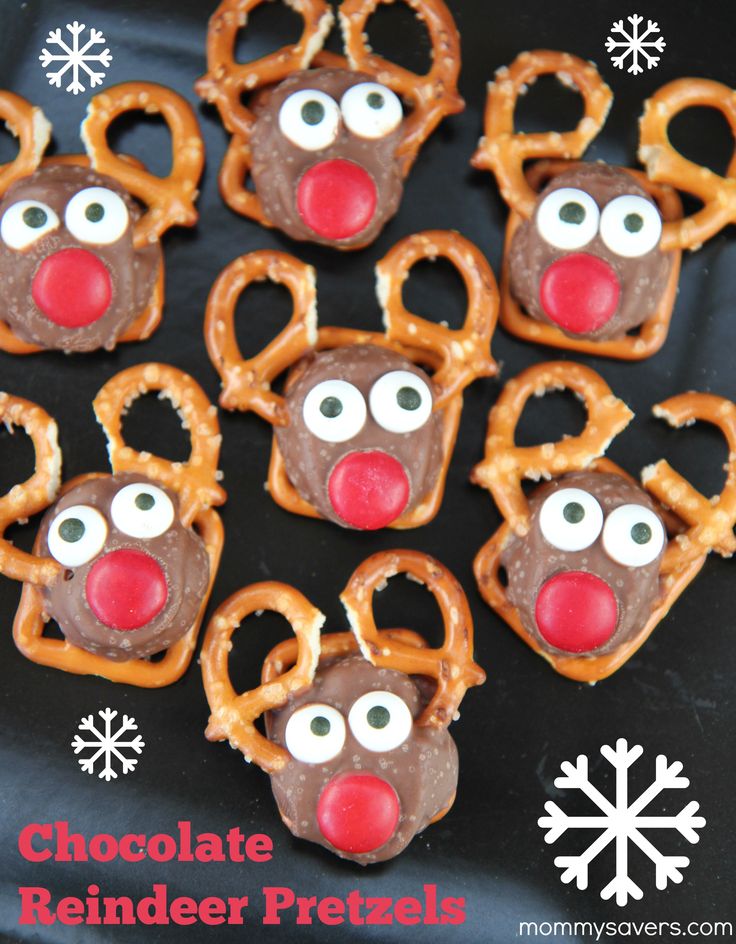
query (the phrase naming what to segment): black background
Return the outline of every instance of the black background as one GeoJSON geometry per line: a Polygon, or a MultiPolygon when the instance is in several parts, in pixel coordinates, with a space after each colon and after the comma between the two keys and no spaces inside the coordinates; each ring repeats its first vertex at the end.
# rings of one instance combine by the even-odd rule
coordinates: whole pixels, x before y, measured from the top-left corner
{"type": "MultiPolygon", "coordinates": [[[[520,920],[734,921],[734,674],[733,562],[714,557],[648,642],[614,677],[593,688],[558,677],[481,602],[471,574],[472,557],[500,522],[489,495],[468,483],[469,469],[481,458],[486,415],[500,384],[491,378],[469,388],[443,507],[433,524],[414,531],[361,534],[286,514],[264,492],[271,430],[254,415],[222,415],[226,550],[211,605],[246,583],[270,577],[293,583],[328,615],[327,629],[346,628],[337,595],[360,560],[378,549],[405,545],[433,553],[453,570],[467,590],[476,620],[476,657],[489,673],[485,687],[469,691],[454,731],[462,760],[458,801],[445,820],[423,833],[396,861],[364,870],[291,836],[279,820],[266,775],[223,745],[203,738],[208,711],[197,664],[171,689],[146,691],[39,667],[22,658],[12,643],[11,628],[20,586],[0,581],[2,713],[0,767],[2,778],[0,931],[8,941],[176,941],[181,928],[18,927],[18,885],[47,885],[56,896],[81,895],[93,881],[108,895],[146,896],[154,882],[168,882],[170,895],[251,895],[247,928],[186,928],[187,940],[421,940],[512,942],[520,920]],[[658,752],[683,762],[692,787],[653,805],[674,812],[695,798],[708,822],[696,847],[662,832],[651,837],[665,849],[692,856],[682,884],[657,893],[651,865],[634,855],[633,874],[645,890],[644,900],[622,909],[597,894],[614,873],[611,853],[600,856],[586,892],[562,885],[553,858],[576,847],[573,835],[548,848],[536,823],[549,797],[571,810],[576,798],[553,787],[560,763],[586,752],[599,783],[611,790],[610,770],[597,751],[621,736],[644,746],[646,754],[634,770],[635,794],[648,784],[658,752]],[[27,864],[17,852],[17,834],[26,823],[59,820],[84,834],[175,831],[178,819],[192,820],[195,831],[225,832],[232,826],[273,836],[274,856],[270,864],[27,864]],[[467,898],[467,922],[455,928],[294,926],[292,913],[281,927],[261,928],[261,886],[290,885],[301,895],[421,895],[424,883],[437,883],[439,895],[467,898]],[[147,745],[135,772],[109,784],[81,772],[69,746],[80,717],[108,705],[134,715],[147,745]]],[[[163,325],[148,343],[121,346],[113,354],[0,356],[2,387],[41,403],[59,421],[65,477],[107,468],[104,438],[89,405],[99,387],[119,369],[144,360],[168,360],[194,374],[214,401],[219,385],[202,343],[202,319],[207,292],[218,272],[240,252],[279,247],[317,266],[320,322],[377,328],[380,324],[372,267],[400,237],[427,228],[456,228],[482,248],[498,273],[506,211],[490,175],[472,171],[467,163],[479,136],[486,81],[522,49],[547,46],[594,58],[617,96],[607,126],[587,156],[627,164],[635,162],[637,119],[645,96],[675,76],[704,75],[736,86],[733,41],[736,13],[718,1],[651,0],[640,6],[617,3],[451,0],[464,43],[461,88],[468,110],[444,122],[416,161],[398,214],[371,248],[347,255],[296,243],[231,213],[219,199],[215,177],[228,140],[214,110],[197,102],[191,84],[204,70],[205,28],[215,2],[172,0],[105,3],[2,2],[0,83],[39,104],[53,122],[56,151],[79,151],[78,127],[90,93],[76,97],[47,85],[38,57],[49,30],[74,18],[103,30],[114,57],[105,84],[142,78],[170,85],[195,103],[208,149],[197,228],[166,235],[167,293],[163,325]],[[658,22],[668,43],[658,69],[633,77],[612,68],[603,45],[612,22],[636,10],[658,22]]],[[[736,245],[732,228],[686,259],[669,339],[661,353],[640,365],[588,359],[638,414],[608,453],[632,472],[665,455],[707,494],[720,491],[725,448],[717,433],[701,426],[676,434],[650,416],[651,404],[692,387],[734,397],[736,245]]],[[[419,264],[405,292],[410,309],[458,326],[463,318],[462,286],[448,264],[419,264]]],[[[239,306],[239,334],[245,355],[258,351],[289,317],[286,291],[262,285],[249,290],[239,306]]],[[[726,123],[713,112],[698,110],[674,122],[673,137],[689,156],[723,170],[734,147],[726,123]]],[[[400,4],[375,16],[370,33],[378,51],[421,71],[428,60],[425,36],[400,4]]],[[[187,447],[175,417],[151,397],[135,406],[124,429],[131,444],[183,459],[187,447]]],[[[427,593],[402,579],[378,598],[379,623],[409,625],[437,639],[437,612],[427,593]]],[[[238,687],[253,687],[267,649],[289,632],[281,618],[265,616],[241,629],[230,665],[238,687]]],[[[571,128],[580,112],[577,98],[549,81],[540,81],[522,102],[518,121],[525,129],[571,128]]],[[[580,429],[583,413],[570,396],[554,395],[530,405],[519,438],[530,443],[580,429]]],[[[257,10],[240,55],[251,59],[297,36],[298,18],[279,3],[257,10]]],[[[169,141],[157,120],[116,125],[113,142],[166,172],[169,141]]],[[[0,435],[0,486],[3,492],[30,473],[33,458],[26,436],[0,435]]],[[[492,346],[505,378],[553,353],[518,342],[498,330],[492,346]]],[[[25,548],[32,542],[33,524],[9,532],[25,548]]],[[[10,135],[0,135],[0,162],[14,154],[10,135]]]]}

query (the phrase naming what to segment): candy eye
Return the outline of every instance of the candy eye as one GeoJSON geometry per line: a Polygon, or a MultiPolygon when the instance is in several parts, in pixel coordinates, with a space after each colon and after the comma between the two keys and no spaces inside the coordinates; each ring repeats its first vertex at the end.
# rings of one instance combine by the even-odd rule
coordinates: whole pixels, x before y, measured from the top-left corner
{"type": "Polygon", "coordinates": [[[626,504],[615,509],[608,517],[604,526],[602,539],[604,548],[609,556],[616,562],[625,566],[636,567],[647,565],[657,558],[664,546],[666,535],[664,527],[658,516],[648,508],[635,504],[626,504]]]}
{"type": "Polygon", "coordinates": [[[306,396],[303,406],[303,418],[308,429],[316,436],[326,442],[344,442],[358,434],[365,424],[367,413],[364,397],[355,386],[345,381],[337,380],[327,380],[316,385],[306,396]]]}
{"type": "Polygon", "coordinates": [[[76,567],[87,563],[101,551],[107,538],[108,528],[104,517],[96,508],[84,505],[76,505],[66,509],[54,518],[49,529],[47,541],[50,553],[59,563],[66,567],[76,567]]]}
{"type": "Polygon", "coordinates": [[[628,257],[639,257],[649,252],[659,243],[662,230],[662,221],[660,213],[654,204],[640,196],[626,195],[616,198],[606,205],[601,215],[600,224],[601,237],[608,248],[619,256],[628,257]]]}
{"type": "Polygon", "coordinates": [[[544,240],[557,248],[570,250],[580,248],[592,240],[598,231],[600,212],[597,205],[590,195],[581,190],[573,188],[561,188],[548,194],[542,201],[537,211],[536,224],[538,231],[544,240]]]}
{"type": "Polygon", "coordinates": [[[155,538],[167,531],[173,522],[175,514],[173,503],[162,489],[147,483],[135,483],[124,487],[117,492],[111,504],[111,517],[116,528],[128,536],[145,539],[155,538]]]}
{"type": "Polygon", "coordinates": [[[108,189],[101,187],[90,187],[79,192],[68,202],[65,213],[65,224],[74,237],[85,243],[99,245],[107,245],[117,241],[125,232],[129,223],[129,214],[125,203],[119,195],[108,189]]]}
{"type": "Polygon", "coordinates": [[[339,754],[343,747],[346,735],[345,722],[343,716],[334,708],[325,704],[315,703],[298,708],[288,720],[285,731],[285,739],[287,750],[298,761],[314,764],[323,763],[332,759],[339,754]]]}
{"type": "Polygon", "coordinates": [[[60,221],[55,211],[45,204],[37,201],[23,200],[10,206],[3,215],[0,225],[0,236],[3,242],[12,249],[19,250],[25,249],[45,235],[58,227],[60,221]]]}
{"type": "Polygon", "coordinates": [[[366,82],[354,86],[347,90],[341,99],[340,108],[347,127],[355,135],[369,139],[379,139],[389,134],[399,125],[403,118],[403,110],[399,98],[389,89],[378,83],[366,82]]]}
{"type": "Polygon", "coordinates": [[[302,150],[313,151],[324,149],[334,142],[337,136],[340,120],[340,110],[335,100],[322,91],[306,89],[295,92],[286,98],[279,111],[279,128],[286,138],[302,150]]]}
{"type": "Polygon", "coordinates": [[[564,488],[555,492],[545,500],[540,511],[539,522],[542,533],[547,542],[559,550],[570,552],[583,550],[588,547],[597,539],[603,525],[603,512],[597,500],[586,491],[575,488],[564,488]]]}
{"type": "Polygon", "coordinates": [[[399,370],[390,372],[377,380],[371,389],[369,396],[370,409],[372,414],[381,427],[392,433],[407,433],[415,431],[425,424],[431,414],[433,404],[431,391],[426,383],[416,375],[408,371],[399,370]]]}
{"type": "Polygon", "coordinates": [[[348,717],[348,722],[355,737],[364,748],[373,752],[387,752],[396,748],[404,742],[411,732],[413,721],[410,709],[404,701],[395,694],[384,691],[372,691],[358,698],[351,708],[348,717]]]}

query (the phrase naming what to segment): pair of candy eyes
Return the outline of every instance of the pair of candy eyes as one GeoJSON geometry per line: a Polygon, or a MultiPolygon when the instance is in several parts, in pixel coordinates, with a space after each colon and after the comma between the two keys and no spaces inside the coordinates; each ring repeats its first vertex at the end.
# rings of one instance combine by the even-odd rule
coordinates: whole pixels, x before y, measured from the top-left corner
{"type": "MultiPolygon", "coordinates": [[[[118,240],[126,231],[129,221],[129,214],[125,203],[119,195],[109,189],[101,187],[90,187],[76,193],[67,204],[64,214],[64,224],[71,234],[81,242],[96,245],[108,245],[118,240]]],[[[41,238],[59,227],[60,221],[56,212],[49,206],[39,201],[23,200],[10,206],[4,214],[0,223],[0,236],[5,244],[16,251],[26,249],[41,238]]]]}
{"type": "Polygon", "coordinates": [[[662,523],[656,514],[644,506],[632,503],[622,505],[613,510],[604,521],[603,511],[598,501],[583,489],[567,488],[556,491],[545,500],[539,513],[539,526],[546,541],[559,550],[570,552],[580,551],[592,545],[601,533],[603,546],[608,556],[621,565],[635,567],[647,565],[657,558],[665,544],[666,534],[662,523]]]}
{"type": "Polygon", "coordinates": [[[344,93],[339,104],[329,95],[319,90],[305,89],[293,93],[284,100],[279,112],[279,128],[287,139],[302,150],[313,151],[324,149],[334,142],[337,137],[342,119],[351,133],[364,139],[375,140],[388,136],[403,120],[403,110],[400,100],[391,90],[380,84],[369,82],[353,86],[344,93]]]}
{"type": "MultiPolygon", "coordinates": [[[[73,505],[60,513],[52,520],[47,539],[50,554],[64,567],[75,567],[83,565],[99,554],[106,542],[108,533],[108,522],[97,508],[87,505],[73,505]]],[[[152,539],[166,532],[174,521],[174,505],[164,491],[153,485],[138,483],[123,487],[113,498],[110,508],[112,522],[118,531],[130,537],[142,539],[152,539]]]]}
{"type": "MultiPolygon", "coordinates": [[[[313,435],[326,442],[344,442],[357,435],[366,423],[368,409],[363,395],[357,387],[347,381],[334,379],[321,382],[311,389],[305,398],[302,412],[305,425],[313,435]]],[[[379,425],[388,432],[399,434],[414,432],[426,423],[432,411],[432,395],[428,386],[420,377],[408,371],[399,370],[386,373],[374,383],[368,397],[371,414],[379,425]]]]}
{"type": "Polygon", "coordinates": [[[578,249],[590,242],[599,231],[604,244],[615,254],[627,258],[644,256],[659,244],[662,231],[662,219],[655,205],[641,196],[625,195],[614,198],[601,211],[593,198],[587,192],[574,188],[560,188],[547,195],[541,202],[537,211],[536,224],[538,232],[545,241],[557,248],[568,250],[578,249]]]}
{"type": "MultiPolygon", "coordinates": [[[[363,695],[354,702],[348,714],[347,722],[353,735],[363,748],[375,753],[383,753],[396,749],[407,739],[412,729],[413,719],[410,709],[400,697],[388,691],[373,691],[363,695]]],[[[314,764],[327,762],[335,757],[342,751],[346,738],[346,724],[343,715],[332,706],[320,703],[312,703],[297,709],[288,720],[285,731],[286,750],[298,761],[314,764]]]]}

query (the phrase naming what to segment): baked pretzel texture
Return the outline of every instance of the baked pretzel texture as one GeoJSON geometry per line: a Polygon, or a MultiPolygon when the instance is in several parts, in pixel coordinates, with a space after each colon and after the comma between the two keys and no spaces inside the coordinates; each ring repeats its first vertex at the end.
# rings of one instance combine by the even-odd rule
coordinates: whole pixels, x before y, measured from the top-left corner
{"type": "MultiPolygon", "coordinates": [[[[192,226],[198,218],[194,203],[204,163],[204,145],[192,107],[179,95],[163,86],[146,82],[126,82],[92,96],[80,131],[86,154],[43,157],[51,135],[51,126],[41,110],[13,93],[0,90],[0,116],[19,143],[17,158],[0,167],[0,200],[7,195],[2,217],[9,221],[15,197],[39,204],[46,220],[56,217],[55,226],[21,232],[18,244],[0,240],[0,263],[13,267],[21,295],[9,297],[9,285],[4,288],[6,307],[20,310],[16,320],[0,321],[0,348],[14,354],[27,354],[50,348],[93,350],[100,347],[113,348],[118,341],[140,341],[151,335],[160,322],[164,299],[164,276],[159,243],[166,230],[175,225],[192,226]],[[150,173],[139,160],[112,152],[107,138],[110,125],[122,115],[133,112],[162,115],[173,139],[171,172],[165,178],[150,173]],[[70,222],[69,200],[89,187],[101,188],[131,219],[111,235],[88,232],[70,222]],[[73,306],[58,286],[66,280],[76,283],[77,291],[73,306]],[[99,295],[107,295],[106,304],[94,302],[99,295]],[[51,243],[43,237],[53,235],[51,243]]],[[[114,218],[115,206],[107,206],[98,192],[89,198],[95,199],[99,224],[114,218]]]]}
{"type": "Polygon", "coordinates": [[[37,405],[5,393],[0,394],[0,418],[8,427],[22,427],[32,439],[36,455],[36,472],[25,482],[15,486],[0,501],[0,573],[24,583],[13,631],[17,647],[29,660],[78,674],[91,674],[141,687],[160,687],[176,681],[189,665],[221,555],[223,534],[220,518],[212,508],[226,500],[217,469],[220,441],[216,410],[191,376],[165,364],[145,363],[122,371],[103,386],[94,401],[94,410],[108,438],[112,474],[92,473],[74,478],[59,489],[61,461],[55,421],[37,405]],[[170,400],[191,436],[191,455],[186,462],[173,462],[126,445],[121,434],[121,417],[140,395],[153,391],[170,400]],[[61,561],[53,556],[49,537],[55,522],[71,515],[78,528],[80,515],[90,528],[102,521],[102,537],[85,560],[61,561]],[[94,570],[102,563],[108,583],[143,584],[139,600],[132,590],[121,607],[123,616],[146,609],[149,589],[165,582],[164,600],[151,615],[150,624],[118,625],[107,614],[120,615],[103,590],[93,588],[94,570]],[[158,528],[136,527],[113,505],[127,488],[144,493],[148,501],[136,506],[140,511],[159,501],[172,517],[158,528]],[[50,508],[41,526],[31,555],[23,552],[2,536],[8,526],[50,508]],[[53,617],[66,638],[60,640],[44,634],[45,623],[53,617]],[[146,655],[165,649],[163,658],[152,662],[146,655]],[[169,620],[162,630],[157,636],[156,620],[169,620]],[[175,624],[177,614],[187,622],[175,624]]]}
{"type": "MultiPolygon", "coordinates": [[[[326,617],[293,587],[278,582],[256,583],[235,593],[215,611],[206,632],[201,657],[204,684],[211,712],[206,737],[213,741],[226,740],[270,775],[283,820],[296,835],[317,841],[339,854],[366,863],[396,856],[416,833],[451,808],[456,782],[448,783],[425,761],[416,763],[415,751],[428,740],[443,760],[456,767],[456,751],[446,732],[468,687],[483,683],[486,674],[473,660],[473,625],[466,597],[452,574],[434,558],[412,550],[381,551],[360,564],[341,595],[352,631],[319,635],[326,617]],[[424,584],[438,601],[445,628],[445,640],[438,649],[429,648],[421,636],[408,630],[377,630],[373,613],[373,594],[398,573],[424,584]],[[237,694],[227,669],[235,632],[248,615],[266,610],[280,613],[290,623],[295,637],[276,646],[264,661],[261,684],[251,691],[237,694]],[[356,776],[366,778],[361,784],[380,808],[397,802],[402,829],[372,824],[362,846],[346,840],[329,813],[335,791],[345,799],[346,777],[354,788],[356,776]],[[397,722],[396,697],[401,697],[413,714],[399,741],[364,742],[355,722],[356,706],[369,691],[384,715],[381,721],[387,737],[397,722]],[[316,706],[346,735],[331,755],[309,756],[309,742],[314,739],[314,727],[293,735],[298,715],[316,706]],[[433,687],[433,694],[418,696],[412,676],[433,687]],[[266,737],[257,730],[254,723],[265,713],[267,717],[266,737]],[[289,781],[298,778],[301,789],[288,791],[289,781]]],[[[356,818],[363,817],[362,794],[353,795],[356,818]]],[[[350,824],[354,841],[357,821],[350,824]]]]}
{"type": "MultiPolygon", "coordinates": [[[[532,535],[530,501],[520,487],[523,479],[549,482],[543,494],[568,486],[586,488],[591,494],[597,480],[609,491],[618,487],[622,494],[610,504],[645,503],[635,495],[642,491],[631,476],[602,456],[613,438],[627,426],[633,415],[592,369],[568,362],[551,362],[532,366],[507,383],[489,417],[484,459],[474,469],[470,480],[489,490],[506,521],[476,555],[474,570],[481,594],[488,603],[532,649],[547,659],[558,672],[578,681],[595,682],[613,673],[641,646],[701,568],[711,550],[729,558],[736,549],[736,405],[713,394],[688,392],[655,405],[653,413],[678,429],[700,420],[713,424],[724,434],[729,450],[726,481],[719,498],[706,499],[664,460],[642,470],[642,485],[653,500],[652,508],[667,529],[660,557],[652,557],[659,583],[653,587],[650,609],[622,640],[587,651],[564,652],[546,643],[531,617],[525,620],[509,598],[504,559],[512,546],[521,547],[532,535]],[[530,395],[540,396],[551,390],[571,390],[584,403],[588,414],[584,431],[554,443],[518,448],[514,443],[514,432],[530,395]]],[[[565,571],[565,554],[560,555],[545,534],[545,541],[537,540],[537,547],[549,548],[551,572],[565,571]]],[[[615,573],[623,581],[634,578],[637,566],[621,567],[615,573]]],[[[592,547],[579,568],[594,573],[592,547]]],[[[540,586],[528,587],[530,598],[539,600],[540,586]]],[[[623,605],[618,601],[619,623],[625,616],[623,605]]],[[[605,513],[610,509],[598,494],[605,513]]]]}
{"type": "Polygon", "coordinates": [[[390,451],[407,469],[418,453],[435,458],[422,478],[407,471],[412,486],[410,502],[384,523],[397,528],[417,527],[430,521],[440,508],[446,475],[458,429],[464,388],[478,377],[495,375],[497,368],[489,350],[499,300],[493,272],[479,250],[456,232],[428,231],[400,240],[376,266],[378,299],[384,314],[385,333],[317,326],[315,270],[291,256],[275,251],[253,252],[234,261],[219,276],[210,293],[205,320],[205,337],[209,356],[222,381],[221,405],[228,410],[254,411],[275,428],[267,488],[276,502],[290,512],[351,524],[349,518],[335,512],[335,503],[325,493],[334,471],[345,456],[360,451],[390,451]],[[356,384],[366,400],[378,376],[394,373],[413,369],[433,401],[425,423],[413,433],[394,435],[366,416],[366,424],[341,443],[325,443],[304,424],[305,396],[322,381],[338,379],[356,384]],[[464,326],[455,331],[409,312],[402,302],[402,289],[415,263],[440,256],[450,261],[462,275],[469,299],[464,326]],[[287,326],[254,358],[243,359],[235,335],[234,316],[238,298],[252,281],[267,279],[287,287],[293,299],[293,314],[287,326]],[[295,449],[311,448],[311,443],[331,452],[323,462],[317,455],[307,463],[312,478],[299,481],[295,449]],[[289,369],[284,396],[272,390],[273,381],[289,369]],[[399,451],[411,446],[412,457],[399,451]]]}
{"type": "Polygon", "coordinates": [[[568,53],[540,50],[520,54],[510,66],[500,68],[488,88],[483,134],[472,160],[473,166],[493,172],[509,209],[501,284],[500,322],[515,336],[558,348],[628,360],[644,359],[655,353],[666,340],[677,288],[681,250],[696,249],[736,217],[735,161],[731,162],[725,178],[682,157],[670,144],[666,131],[672,117],[689,107],[706,106],[721,110],[736,135],[736,113],[733,89],[705,79],[680,79],[661,88],[645,105],[640,124],[639,156],[647,173],[578,161],[603,126],[614,96],[593,65],[568,53]],[[554,75],[581,94],[585,113],[575,128],[569,132],[523,133],[514,130],[514,115],[519,96],[542,75],[554,75]],[[551,241],[540,219],[545,199],[564,186],[581,189],[599,206],[601,227],[573,245],[551,241]],[[616,211],[605,208],[627,192],[655,203],[662,220],[642,221],[653,233],[635,252],[631,235],[610,239],[616,211]],[[688,192],[704,202],[703,208],[685,219],[677,191],[688,192]],[[577,280],[575,297],[564,296],[553,275],[563,270],[568,285],[577,280]],[[586,288],[595,283],[602,308],[596,312],[586,288]],[[531,259],[541,259],[539,272],[531,259]],[[526,160],[538,161],[525,169],[526,160]]]}

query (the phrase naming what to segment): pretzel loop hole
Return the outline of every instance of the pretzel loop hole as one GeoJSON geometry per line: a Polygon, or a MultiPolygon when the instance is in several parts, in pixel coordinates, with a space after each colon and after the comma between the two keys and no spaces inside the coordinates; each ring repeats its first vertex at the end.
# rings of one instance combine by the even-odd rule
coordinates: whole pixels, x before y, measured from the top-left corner
{"type": "Polygon", "coordinates": [[[51,126],[40,109],[32,105],[20,96],[8,91],[0,91],[0,118],[14,137],[18,139],[18,153],[14,159],[0,166],[0,197],[16,181],[34,172],[40,163],[51,136],[51,126]]]}

